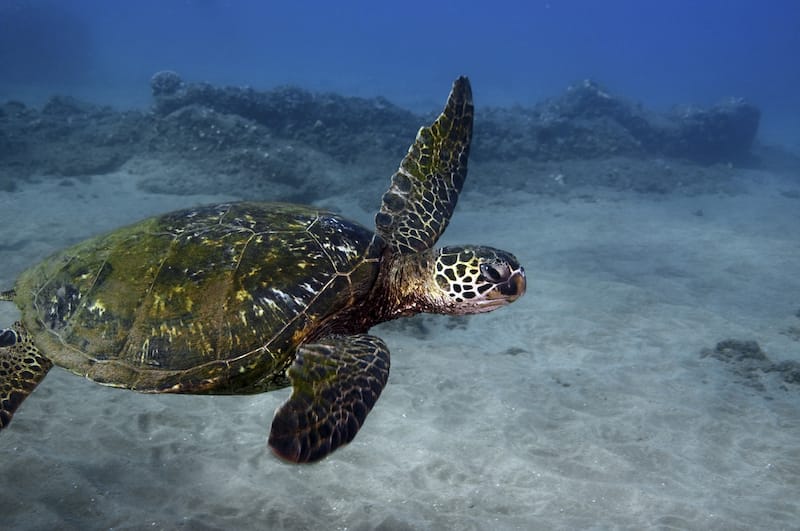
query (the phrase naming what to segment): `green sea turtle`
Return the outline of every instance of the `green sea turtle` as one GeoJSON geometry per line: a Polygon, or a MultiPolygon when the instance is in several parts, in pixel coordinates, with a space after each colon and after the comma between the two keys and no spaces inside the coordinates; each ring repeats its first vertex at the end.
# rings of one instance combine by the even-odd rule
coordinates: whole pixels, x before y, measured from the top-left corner
{"type": "Polygon", "coordinates": [[[374,232],[335,214],[308,206],[246,202],[191,208],[151,218],[67,248],[21,274],[13,290],[2,293],[2,299],[16,301],[23,319],[0,333],[0,428],[7,427],[16,409],[55,364],[100,383],[150,393],[240,394],[261,392],[292,385],[292,396],[275,412],[268,443],[277,455],[292,462],[316,461],[353,439],[389,379],[389,352],[382,339],[366,334],[373,324],[418,313],[469,314],[492,311],[523,296],[526,284],[524,271],[512,254],[484,246],[432,247],[447,227],[465,179],[474,115],[469,81],[463,77],[455,81],[444,111],[431,126],[421,128],[384,196],[374,232]]]}

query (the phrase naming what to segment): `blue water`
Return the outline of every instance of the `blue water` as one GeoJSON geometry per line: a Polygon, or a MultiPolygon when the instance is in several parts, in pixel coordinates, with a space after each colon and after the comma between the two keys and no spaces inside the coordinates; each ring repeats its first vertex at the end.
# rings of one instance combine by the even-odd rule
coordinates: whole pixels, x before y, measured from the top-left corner
{"type": "Polygon", "coordinates": [[[265,87],[290,83],[316,90],[332,90],[352,95],[382,95],[403,106],[428,111],[438,107],[442,91],[458,73],[472,77],[479,104],[530,104],[560,93],[568,84],[591,77],[615,93],[660,109],[679,103],[711,104],[727,96],[745,97],[763,108],[762,137],[796,147],[800,136],[800,62],[800,2],[743,0],[599,1],[587,0],[434,2],[421,0],[388,3],[362,0],[274,2],[251,0],[70,0],[1,0],[0,5],[0,98],[37,99],[59,91],[119,105],[149,105],[148,80],[156,70],[177,70],[186,80],[265,87]]]}
{"type": "MultiPolygon", "coordinates": [[[[678,161],[616,157],[599,161],[486,161],[474,156],[459,204],[442,244],[486,243],[514,252],[528,271],[528,294],[509,308],[467,319],[421,316],[372,329],[390,345],[393,374],[356,440],[314,466],[300,467],[279,463],[266,446],[274,410],[289,396],[289,389],[249,396],[146,395],[104,387],[54,367],[0,435],[0,530],[173,529],[199,530],[300,529],[400,530],[659,529],[703,530],[798,529],[800,507],[800,385],[780,372],[757,369],[752,359],[726,361],[703,353],[724,339],[757,340],[773,367],[800,362],[800,185],[795,158],[781,167],[697,166],[678,161]],[[578,183],[617,182],[620,189],[639,175],[687,185],[684,192],[647,193],[578,183]]],[[[610,91],[659,111],[681,103],[709,105],[729,96],[744,97],[763,110],[759,138],[800,152],[800,0],[419,1],[115,0],[0,0],[0,98],[39,104],[55,93],[130,109],[152,105],[149,80],[156,71],[175,70],[186,80],[267,88],[285,84],[366,97],[379,95],[417,111],[439,110],[455,76],[470,75],[480,120],[485,105],[528,105],[562,94],[568,85],[591,77],[610,91]]],[[[58,112],[41,121],[9,105],[0,111],[0,189],[0,291],[11,288],[18,273],[72,242],[160,213],[205,203],[281,195],[265,162],[265,182],[223,187],[223,196],[154,193],[152,183],[200,194],[214,174],[226,152],[179,156],[145,147],[119,168],[100,175],[59,174],[76,159],[93,157],[81,142],[125,142],[118,137],[76,133],[67,144],[46,141],[60,133],[58,112]],[[32,137],[3,128],[21,117],[32,137]],[[33,164],[39,152],[69,164],[33,164]]],[[[256,154],[296,153],[298,165],[320,180],[320,204],[369,225],[398,160],[374,161],[385,170],[349,166],[277,133],[256,154]],[[369,178],[377,182],[373,199],[358,188],[369,178]]],[[[15,305],[0,303],[0,328],[20,317],[15,305]]],[[[165,142],[191,113],[165,118],[165,142]]],[[[413,139],[411,132],[394,145],[399,154],[413,139]]]]}

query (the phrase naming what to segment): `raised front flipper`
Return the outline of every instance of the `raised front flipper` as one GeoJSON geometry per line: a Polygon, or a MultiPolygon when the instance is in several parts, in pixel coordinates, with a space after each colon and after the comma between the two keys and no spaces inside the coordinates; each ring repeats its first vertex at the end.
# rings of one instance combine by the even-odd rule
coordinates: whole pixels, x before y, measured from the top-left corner
{"type": "Polygon", "coordinates": [[[293,387],[292,396],[275,412],[268,444],[279,457],[296,463],[317,461],[353,439],[380,395],[388,379],[390,362],[388,349],[380,338],[364,334],[348,336],[330,336],[316,343],[299,347],[295,360],[287,372],[293,387]]]}
{"type": "Polygon", "coordinates": [[[32,341],[30,336],[20,322],[15,322],[12,329],[0,330],[0,430],[8,426],[15,411],[45,376],[52,366],[52,362],[41,354],[32,341]]]}
{"type": "Polygon", "coordinates": [[[467,78],[461,76],[454,83],[444,111],[431,126],[421,128],[414,143],[409,149],[397,172],[393,175],[390,188],[383,197],[381,211],[375,216],[376,230],[395,253],[404,254],[419,252],[431,248],[443,233],[452,215],[467,173],[467,166],[473,127],[473,105],[471,89],[467,78]]]}

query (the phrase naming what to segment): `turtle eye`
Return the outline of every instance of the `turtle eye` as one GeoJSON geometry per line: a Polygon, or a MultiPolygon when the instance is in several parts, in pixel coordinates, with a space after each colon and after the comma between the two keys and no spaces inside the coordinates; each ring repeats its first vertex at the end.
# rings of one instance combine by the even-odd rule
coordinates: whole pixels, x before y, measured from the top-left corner
{"type": "Polygon", "coordinates": [[[504,264],[496,264],[482,263],[480,266],[481,275],[483,279],[493,283],[499,283],[508,280],[510,273],[509,267],[504,264]]]}

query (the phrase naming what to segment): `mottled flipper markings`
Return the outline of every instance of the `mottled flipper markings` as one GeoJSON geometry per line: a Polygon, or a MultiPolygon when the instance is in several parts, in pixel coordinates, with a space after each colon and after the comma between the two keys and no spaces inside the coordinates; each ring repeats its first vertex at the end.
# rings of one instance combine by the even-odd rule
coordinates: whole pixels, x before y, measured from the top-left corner
{"type": "Polygon", "coordinates": [[[381,211],[375,217],[377,231],[396,253],[413,253],[431,248],[445,230],[454,210],[467,173],[467,164],[473,127],[474,112],[470,85],[467,78],[461,76],[454,83],[444,111],[430,127],[423,127],[393,177],[389,190],[383,195],[381,211]]]}
{"type": "Polygon", "coordinates": [[[15,322],[12,328],[0,331],[0,430],[8,426],[15,411],[45,376],[52,366],[52,362],[41,354],[32,341],[30,336],[20,322],[15,322]]]}
{"type": "Polygon", "coordinates": [[[353,439],[380,395],[388,379],[390,362],[388,349],[382,340],[374,336],[362,334],[349,336],[330,336],[316,343],[300,347],[296,357],[288,372],[293,388],[292,396],[276,411],[269,438],[269,446],[281,457],[291,462],[308,462],[317,461],[353,439]]]}

